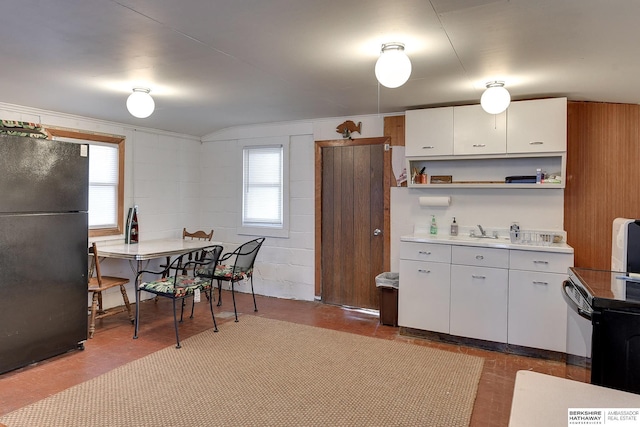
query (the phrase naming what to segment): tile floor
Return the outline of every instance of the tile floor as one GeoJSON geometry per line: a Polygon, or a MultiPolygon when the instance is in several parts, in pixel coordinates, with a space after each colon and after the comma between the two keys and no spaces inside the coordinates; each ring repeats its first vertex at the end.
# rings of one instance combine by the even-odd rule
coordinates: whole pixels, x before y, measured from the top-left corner
{"type": "MultiPolygon", "coordinates": [[[[438,348],[449,351],[465,353],[485,358],[485,362],[471,421],[471,426],[507,426],[509,417],[516,372],[524,369],[585,382],[589,381],[589,370],[569,365],[563,363],[501,353],[401,336],[395,327],[380,325],[378,317],[370,314],[315,302],[296,301],[257,296],[258,312],[254,313],[250,295],[240,294],[237,299],[240,316],[255,315],[376,337],[438,348]]],[[[132,340],[133,329],[125,313],[97,321],[95,337],[87,342],[84,351],[74,351],[24,368],[0,375],[0,415],[4,414],[99,375],[121,365],[171,345],[175,345],[170,301],[162,299],[158,302],[148,301],[141,304],[141,323],[139,339],[132,340]]],[[[207,304],[199,303],[194,319],[186,319],[180,328],[181,340],[213,327],[207,304]]],[[[223,307],[215,307],[216,319],[220,322],[233,321],[233,309],[230,292],[223,292],[223,307]]]]}

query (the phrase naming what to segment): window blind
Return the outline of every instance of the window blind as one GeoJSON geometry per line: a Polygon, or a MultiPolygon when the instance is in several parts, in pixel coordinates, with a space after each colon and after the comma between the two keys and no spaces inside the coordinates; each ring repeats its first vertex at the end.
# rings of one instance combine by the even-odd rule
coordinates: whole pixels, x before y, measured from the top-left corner
{"type": "Polygon", "coordinates": [[[277,146],[264,146],[244,147],[243,152],[243,203],[242,222],[244,226],[283,228],[283,145],[277,146]]]}

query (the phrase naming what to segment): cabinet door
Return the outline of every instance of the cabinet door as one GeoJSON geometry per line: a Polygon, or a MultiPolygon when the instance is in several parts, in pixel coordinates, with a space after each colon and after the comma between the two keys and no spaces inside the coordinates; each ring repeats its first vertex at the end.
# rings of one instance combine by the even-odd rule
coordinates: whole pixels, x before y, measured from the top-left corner
{"type": "Polygon", "coordinates": [[[405,116],[405,156],[422,156],[453,155],[453,107],[444,107],[442,108],[436,108],[406,111],[405,116]]]}
{"type": "Polygon", "coordinates": [[[508,338],[508,343],[518,345],[561,352],[566,352],[567,334],[567,305],[562,296],[562,282],[567,276],[563,274],[546,273],[512,270],[509,273],[508,338]]]}
{"type": "Polygon", "coordinates": [[[455,265],[451,265],[451,290],[450,333],[454,335],[504,343],[507,343],[508,273],[507,269],[455,265]]]}
{"type": "Polygon", "coordinates": [[[567,98],[552,98],[539,100],[519,101],[511,103],[507,111],[507,153],[515,153],[548,152],[566,152],[567,136],[567,98]]]}
{"type": "Polygon", "coordinates": [[[467,106],[454,107],[454,154],[459,155],[469,155],[504,154],[506,151],[506,112],[496,115],[489,114],[484,111],[480,105],[471,105],[467,106]]]}
{"type": "Polygon", "coordinates": [[[398,292],[398,322],[400,326],[449,334],[450,279],[450,265],[445,263],[424,262],[418,261],[400,260],[399,273],[400,280],[398,292]]]}

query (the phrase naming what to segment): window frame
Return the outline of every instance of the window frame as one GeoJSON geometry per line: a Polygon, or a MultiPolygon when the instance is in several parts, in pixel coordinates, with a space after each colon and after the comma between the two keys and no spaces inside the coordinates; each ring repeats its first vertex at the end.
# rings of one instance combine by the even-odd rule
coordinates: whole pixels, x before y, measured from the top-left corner
{"type": "Polygon", "coordinates": [[[124,187],[125,147],[125,137],[121,136],[104,134],[71,129],[52,127],[47,126],[45,130],[53,137],[57,137],[97,142],[116,145],[118,149],[118,174],[117,201],[118,205],[116,214],[117,216],[117,223],[116,227],[97,228],[88,229],[88,237],[95,237],[119,235],[124,233],[124,187]]]}
{"type": "Polygon", "coordinates": [[[238,190],[238,214],[237,233],[241,235],[288,238],[289,234],[289,158],[290,144],[289,137],[269,137],[265,138],[260,138],[240,140],[238,144],[239,179],[238,190]],[[262,147],[267,148],[272,148],[278,146],[282,148],[282,226],[277,227],[270,225],[252,225],[248,226],[243,224],[244,194],[245,183],[244,180],[244,152],[245,148],[254,149],[262,147]]]}

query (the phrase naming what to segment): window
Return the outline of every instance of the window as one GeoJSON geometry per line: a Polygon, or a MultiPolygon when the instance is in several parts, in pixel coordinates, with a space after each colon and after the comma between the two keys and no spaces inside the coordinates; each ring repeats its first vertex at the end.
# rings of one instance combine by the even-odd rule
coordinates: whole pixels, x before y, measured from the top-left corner
{"type": "Polygon", "coordinates": [[[51,128],[46,128],[55,140],[64,140],[77,143],[89,144],[89,237],[123,234],[124,175],[124,137],[88,133],[79,131],[51,128]]]}
{"type": "Polygon", "coordinates": [[[276,237],[288,237],[288,137],[285,142],[280,138],[265,138],[258,140],[244,143],[242,150],[242,185],[241,218],[240,233],[276,237]],[[265,144],[279,139],[281,143],[273,144],[265,144]]]}
{"type": "Polygon", "coordinates": [[[95,229],[112,228],[117,227],[118,199],[118,151],[118,147],[111,145],[103,145],[96,143],[89,144],[89,213],[88,217],[89,229],[95,229]]]}

